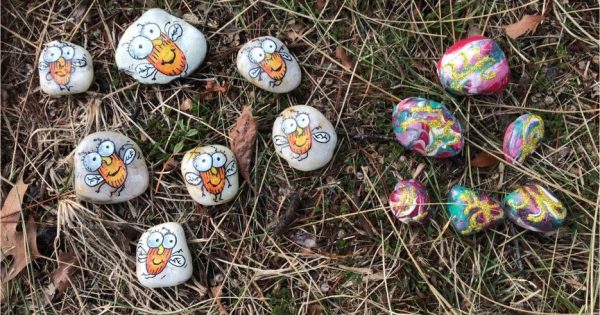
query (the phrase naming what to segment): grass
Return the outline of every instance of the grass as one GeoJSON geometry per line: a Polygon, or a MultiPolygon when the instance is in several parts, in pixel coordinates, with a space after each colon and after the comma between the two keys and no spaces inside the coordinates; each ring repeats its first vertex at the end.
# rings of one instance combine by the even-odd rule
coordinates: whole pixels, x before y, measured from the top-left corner
{"type": "Polygon", "coordinates": [[[136,3],[56,0],[36,3],[2,2],[2,66],[1,191],[3,199],[20,176],[31,183],[25,210],[38,222],[38,246],[44,255],[4,287],[7,298],[1,309],[6,314],[41,313],[233,313],[301,314],[410,313],[595,313],[600,306],[599,219],[598,71],[598,3],[591,1],[553,1],[553,9],[534,33],[511,41],[501,27],[518,21],[523,15],[541,13],[543,1],[310,1],[152,1],[136,3]],[[162,86],[141,86],[115,68],[114,51],[122,33],[144,10],[156,5],[179,16],[193,13],[210,42],[209,55],[202,66],[188,77],[162,86]],[[538,182],[553,191],[569,209],[566,222],[557,234],[545,235],[528,232],[508,224],[471,238],[458,237],[453,231],[443,208],[450,185],[461,183],[486,192],[499,200],[521,183],[538,182]],[[151,171],[150,187],[144,195],[127,203],[112,205],[79,204],[71,187],[73,149],[86,134],[103,129],[120,131],[140,144],[151,171]],[[196,205],[188,195],[178,165],[184,152],[200,144],[228,144],[227,134],[244,105],[251,105],[260,129],[251,173],[257,194],[245,183],[233,203],[207,208],[196,205]],[[508,55],[512,73],[509,89],[499,96],[457,97],[442,90],[437,81],[434,65],[447,46],[464,37],[472,24],[497,41],[508,55]],[[406,151],[391,138],[390,115],[394,102],[408,96],[428,97],[445,103],[465,125],[466,147],[461,156],[447,160],[426,159],[406,151]],[[305,173],[295,171],[276,155],[269,134],[274,118],[284,107],[303,103],[318,107],[336,126],[339,138],[335,159],[321,170],[305,173]],[[135,244],[145,228],[168,221],[182,222],[193,254],[194,278],[179,287],[153,290],[142,287],[134,277],[135,244]],[[257,36],[269,34],[282,39],[297,57],[304,71],[300,88],[286,95],[273,95],[248,84],[234,67],[238,46],[257,36]],[[95,81],[88,93],[51,99],[39,91],[35,64],[44,42],[61,38],[86,47],[94,57],[95,81]],[[543,116],[547,133],[540,148],[521,166],[501,165],[486,169],[471,168],[469,160],[480,150],[499,155],[505,126],[525,111],[543,116]],[[417,177],[427,185],[432,201],[432,220],[423,227],[407,227],[394,220],[386,209],[388,196],[398,178],[410,178],[418,167],[423,169],[417,177]],[[57,267],[57,251],[75,252],[79,266],[64,294],[48,295],[49,275],[57,267]],[[269,227],[286,208],[288,193],[294,189],[304,192],[295,220],[285,235],[273,236],[269,227]],[[357,64],[356,69],[344,69],[335,52],[340,45],[357,64]],[[209,79],[229,86],[226,94],[204,92],[209,79]],[[294,236],[299,231],[320,245],[308,248],[294,236]],[[192,104],[188,110],[181,107],[186,99],[192,104]]]}

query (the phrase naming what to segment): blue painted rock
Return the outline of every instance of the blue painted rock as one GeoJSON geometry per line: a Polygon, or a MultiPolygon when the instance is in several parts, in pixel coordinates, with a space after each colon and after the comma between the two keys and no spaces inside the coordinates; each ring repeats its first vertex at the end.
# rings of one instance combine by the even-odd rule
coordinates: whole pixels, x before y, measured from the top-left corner
{"type": "Polygon", "coordinates": [[[498,225],[504,221],[505,216],[504,211],[499,203],[495,200],[482,193],[478,193],[473,190],[461,185],[455,185],[450,191],[448,195],[448,202],[447,211],[454,229],[458,234],[465,235],[471,235],[485,230],[498,225]]]}
{"type": "Polygon", "coordinates": [[[442,104],[425,98],[412,97],[402,100],[399,104],[394,107],[392,118],[393,130],[398,141],[406,148],[425,156],[440,158],[447,158],[459,154],[464,145],[461,125],[457,118],[442,104]]]}
{"type": "Polygon", "coordinates": [[[420,224],[428,217],[428,209],[429,197],[426,189],[422,183],[417,180],[410,179],[408,180],[400,180],[395,187],[394,191],[389,195],[389,202],[392,212],[397,219],[404,223],[411,224],[417,223],[420,224]]]}
{"type": "Polygon", "coordinates": [[[566,216],[567,211],[561,202],[548,191],[539,185],[533,184],[528,184],[520,187],[506,196],[504,200],[506,207],[506,215],[510,221],[528,230],[542,232],[548,232],[556,230],[563,222],[566,216]]]}
{"type": "Polygon", "coordinates": [[[522,163],[530,154],[534,152],[544,135],[544,124],[542,118],[533,114],[526,114],[519,117],[509,125],[505,133],[503,143],[503,149],[504,155],[508,163],[522,163]]]}
{"type": "Polygon", "coordinates": [[[507,59],[504,53],[497,43],[489,38],[481,36],[473,36],[457,42],[446,51],[437,64],[437,72],[441,83],[445,89],[455,94],[497,94],[502,92],[508,84],[510,72],[507,59]]]}

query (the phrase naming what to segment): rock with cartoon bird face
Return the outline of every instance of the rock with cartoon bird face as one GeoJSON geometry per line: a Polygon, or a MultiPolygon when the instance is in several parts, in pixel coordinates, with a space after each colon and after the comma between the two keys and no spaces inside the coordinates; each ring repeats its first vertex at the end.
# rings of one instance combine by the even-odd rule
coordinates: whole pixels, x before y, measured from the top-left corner
{"type": "Polygon", "coordinates": [[[38,68],[41,90],[45,93],[52,96],[56,96],[80,93],[87,91],[93,80],[94,74],[91,55],[85,48],[65,41],[53,41],[46,44],[40,55],[38,63],[38,68]]]}
{"type": "Polygon", "coordinates": [[[189,151],[184,156],[181,165],[181,170],[189,193],[194,200],[200,204],[206,206],[218,205],[232,200],[237,194],[239,188],[238,169],[237,162],[232,151],[228,148],[220,145],[209,145],[207,146],[200,146],[189,151]]]}
{"type": "Polygon", "coordinates": [[[138,279],[142,285],[151,288],[169,287],[178,285],[190,279],[192,275],[193,269],[190,251],[187,245],[184,230],[180,224],[172,222],[168,222],[152,227],[142,234],[138,243],[136,253],[136,274],[138,279]]]}
{"type": "Polygon", "coordinates": [[[117,67],[141,83],[146,84],[165,84],[177,78],[186,76],[195,71],[205,58],[207,50],[207,43],[204,35],[190,24],[160,9],[154,8],[147,11],[127,28],[120,40],[115,55],[117,67]]]}
{"type": "Polygon", "coordinates": [[[85,137],[76,148],[74,156],[74,187],[76,195],[83,200],[95,203],[104,204],[123,202],[139,196],[147,189],[149,180],[149,173],[142,153],[137,144],[124,135],[114,132],[96,132],[85,137]]]}
{"type": "Polygon", "coordinates": [[[273,126],[272,137],[275,148],[278,155],[287,161],[290,166],[301,171],[310,171],[318,169],[326,165],[333,157],[337,141],[337,135],[333,126],[323,114],[313,107],[304,105],[297,105],[285,109],[276,119],[273,126]]]}
{"type": "Polygon", "coordinates": [[[268,36],[263,36],[250,41],[243,46],[238,53],[237,60],[237,67],[239,72],[246,80],[259,87],[270,92],[277,93],[286,93],[291,91],[299,86],[301,79],[301,72],[299,64],[293,55],[281,41],[274,37],[268,36]]]}

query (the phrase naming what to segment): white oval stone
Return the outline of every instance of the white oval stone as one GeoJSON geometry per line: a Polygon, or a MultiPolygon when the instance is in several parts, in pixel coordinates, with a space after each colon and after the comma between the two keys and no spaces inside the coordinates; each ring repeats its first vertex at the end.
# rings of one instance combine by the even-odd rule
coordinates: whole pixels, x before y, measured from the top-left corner
{"type": "Polygon", "coordinates": [[[195,71],[205,58],[207,50],[207,43],[204,35],[189,23],[160,9],[154,8],[147,11],[130,26],[126,30],[120,40],[115,55],[117,67],[141,83],[146,84],[165,84],[177,78],[186,76],[195,71]]]}
{"type": "Polygon", "coordinates": [[[200,204],[206,206],[218,205],[232,200],[236,196],[239,189],[238,168],[237,162],[233,153],[229,148],[219,145],[209,145],[207,146],[199,146],[187,152],[184,156],[181,165],[181,169],[189,193],[194,200],[200,204]]]}
{"type": "Polygon", "coordinates": [[[324,166],[332,159],[337,141],[337,135],[333,126],[323,114],[313,107],[304,105],[297,105],[285,109],[276,119],[273,126],[272,136],[277,154],[288,162],[290,166],[301,171],[310,171],[315,170],[324,166]]]}
{"type": "Polygon", "coordinates": [[[301,79],[301,70],[299,64],[294,56],[281,41],[274,37],[268,36],[264,36],[252,40],[242,46],[237,56],[237,69],[244,78],[255,85],[270,92],[277,93],[286,93],[291,91],[299,86],[301,79]]]}
{"type": "Polygon", "coordinates": [[[123,202],[139,196],[147,189],[149,180],[149,173],[142,153],[137,144],[127,137],[119,133],[106,131],[91,134],[84,138],[76,148],[74,156],[74,187],[76,195],[81,199],[92,203],[107,204],[123,202]]]}
{"type": "Polygon", "coordinates": [[[80,46],[64,41],[53,41],[46,44],[39,57],[38,66],[40,85],[43,92],[49,95],[56,96],[80,93],[87,91],[93,81],[94,75],[92,57],[86,49],[80,46]]]}
{"type": "Polygon", "coordinates": [[[186,281],[191,278],[193,270],[191,255],[186,240],[184,230],[180,224],[172,222],[168,222],[152,227],[142,234],[138,243],[136,253],[136,274],[138,279],[142,285],[151,288],[169,287],[178,285],[186,281]]]}

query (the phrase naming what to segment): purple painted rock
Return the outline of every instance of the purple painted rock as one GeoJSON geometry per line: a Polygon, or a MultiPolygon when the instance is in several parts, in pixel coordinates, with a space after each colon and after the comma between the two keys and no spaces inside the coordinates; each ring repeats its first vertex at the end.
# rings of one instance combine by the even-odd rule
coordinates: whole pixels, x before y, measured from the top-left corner
{"type": "Polygon", "coordinates": [[[471,235],[485,230],[498,225],[504,221],[505,215],[504,211],[501,206],[497,201],[482,193],[477,192],[464,186],[458,185],[453,186],[448,195],[448,202],[447,211],[454,229],[458,233],[462,235],[471,235]]]}
{"type": "Polygon", "coordinates": [[[509,163],[522,163],[530,154],[534,152],[544,135],[544,124],[542,118],[533,114],[526,114],[519,117],[509,125],[505,133],[503,144],[503,152],[506,159],[509,163]]]}
{"type": "Polygon", "coordinates": [[[397,219],[404,223],[411,224],[417,223],[421,225],[428,216],[428,209],[429,197],[426,189],[420,181],[411,179],[409,180],[400,180],[396,185],[394,190],[389,197],[389,202],[392,212],[397,219]]]}
{"type": "Polygon", "coordinates": [[[457,94],[468,94],[472,95],[481,94],[497,94],[502,92],[508,84],[510,72],[507,59],[504,53],[500,47],[496,42],[489,38],[481,36],[472,36],[458,42],[449,48],[440,59],[437,65],[437,70],[438,76],[443,87],[452,93],[457,94]]]}
{"type": "Polygon", "coordinates": [[[548,232],[556,230],[563,222],[566,216],[567,211],[561,202],[548,191],[539,185],[533,184],[528,184],[520,187],[506,196],[504,200],[506,207],[506,213],[509,220],[514,223],[528,230],[542,232],[548,232]]]}

